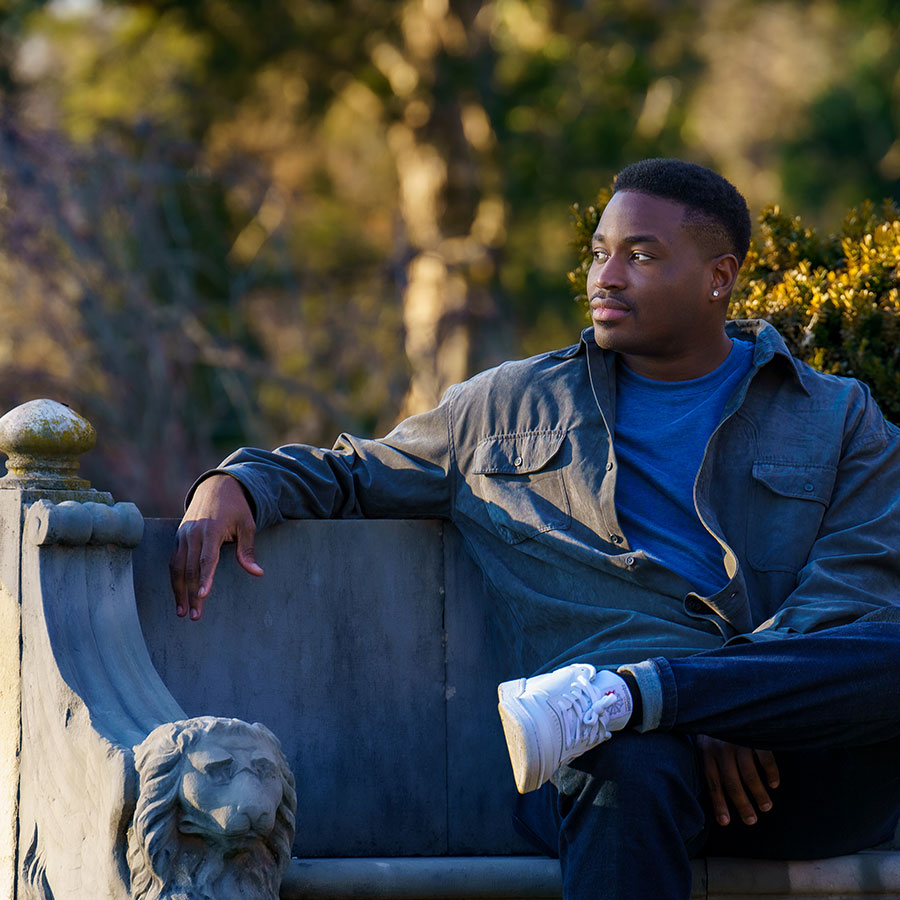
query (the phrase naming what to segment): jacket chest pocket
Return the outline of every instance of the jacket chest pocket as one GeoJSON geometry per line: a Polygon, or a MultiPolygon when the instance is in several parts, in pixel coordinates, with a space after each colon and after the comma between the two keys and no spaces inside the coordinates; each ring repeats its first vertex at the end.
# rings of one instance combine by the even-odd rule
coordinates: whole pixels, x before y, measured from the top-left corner
{"type": "Polygon", "coordinates": [[[749,565],[760,571],[779,571],[795,573],[805,564],[818,533],[832,493],[836,472],[835,467],[777,462],[757,461],[753,463],[747,541],[749,565]]]}
{"type": "Polygon", "coordinates": [[[486,505],[490,518],[498,534],[509,543],[515,544],[544,532],[568,528],[571,520],[569,503],[562,472],[565,461],[564,447],[566,434],[564,428],[550,431],[532,431],[486,438],[477,445],[473,459],[471,485],[475,493],[486,505]]]}

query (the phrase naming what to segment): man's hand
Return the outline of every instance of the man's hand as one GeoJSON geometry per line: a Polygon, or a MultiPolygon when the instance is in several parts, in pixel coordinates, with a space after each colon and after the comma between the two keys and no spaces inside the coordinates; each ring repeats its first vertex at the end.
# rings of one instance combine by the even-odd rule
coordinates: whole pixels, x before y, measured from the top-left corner
{"type": "Polygon", "coordinates": [[[773,754],[766,750],[754,750],[702,735],[698,739],[698,745],[717,823],[723,826],[730,824],[729,800],[744,824],[751,825],[757,822],[757,811],[766,812],[773,806],[768,790],[776,788],[780,780],[779,772],[773,754]],[[765,776],[765,785],[761,776],[765,776]]]}
{"type": "Polygon", "coordinates": [[[236,555],[239,563],[250,574],[261,576],[264,572],[255,560],[254,543],[256,528],[252,513],[240,482],[229,475],[219,474],[210,477],[200,483],[193,496],[177,533],[177,545],[170,562],[170,579],[175,598],[177,615],[184,617],[189,611],[191,620],[198,620],[202,614],[203,602],[211,590],[222,544],[231,541],[236,542],[236,555]]]}

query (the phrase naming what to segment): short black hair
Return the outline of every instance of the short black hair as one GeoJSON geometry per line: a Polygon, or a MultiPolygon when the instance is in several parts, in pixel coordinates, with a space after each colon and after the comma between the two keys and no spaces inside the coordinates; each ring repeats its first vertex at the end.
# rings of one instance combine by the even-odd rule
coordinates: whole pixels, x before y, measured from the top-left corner
{"type": "Polygon", "coordinates": [[[749,248],[751,227],[749,212],[745,199],[735,187],[719,174],[707,168],[677,159],[655,158],[637,162],[626,167],[615,178],[613,192],[634,191],[677,202],[687,207],[686,221],[699,229],[701,235],[714,245],[727,246],[742,265],[749,248]]]}

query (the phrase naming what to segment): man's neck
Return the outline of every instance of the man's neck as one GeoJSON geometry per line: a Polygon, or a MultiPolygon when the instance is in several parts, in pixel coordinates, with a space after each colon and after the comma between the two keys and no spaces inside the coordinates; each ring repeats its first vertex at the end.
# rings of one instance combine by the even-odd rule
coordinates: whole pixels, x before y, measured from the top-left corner
{"type": "Polygon", "coordinates": [[[723,331],[714,342],[704,345],[678,356],[647,356],[636,354],[622,353],[618,354],[626,366],[638,375],[655,380],[676,382],[699,378],[715,370],[727,359],[732,347],[732,341],[723,331]]]}

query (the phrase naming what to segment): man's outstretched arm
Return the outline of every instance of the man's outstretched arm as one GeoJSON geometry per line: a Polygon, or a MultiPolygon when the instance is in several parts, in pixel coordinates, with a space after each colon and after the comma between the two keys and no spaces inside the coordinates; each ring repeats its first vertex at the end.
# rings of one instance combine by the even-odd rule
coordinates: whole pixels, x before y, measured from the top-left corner
{"type": "Polygon", "coordinates": [[[406,419],[381,440],[371,440],[342,435],[331,450],[296,444],[270,451],[244,447],[227,458],[218,469],[206,474],[192,489],[169,569],[178,615],[200,619],[204,600],[211,591],[222,543],[235,541],[239,564],[252,575],[263,575],[254,557],[254,537],[257,531],[291,518],[337,518],[450,517],[451,509],[449,411],[452,388],[438,408],[406,419]]]}
{"type": "Polygon", "coordinates": [[[243,487],[237,479],[227,474],[213,474],[197,486],[177,533],[177,545],[170,562],[170,577],[178,616],[190,615],[191,620],[198,620],[202,614],[203,602],[210,592],[223,543],[235,541],[238,562],[250,574],[261,576],[263,571],[256,561],[254,551],[256,524],[243,487]]]}

